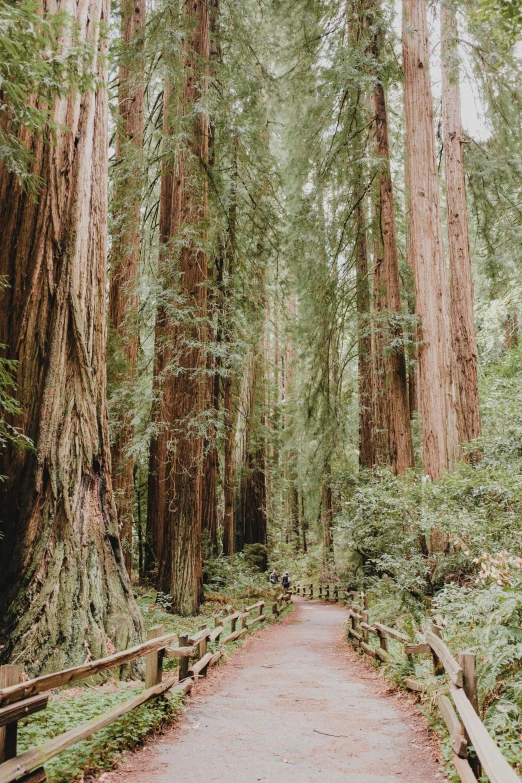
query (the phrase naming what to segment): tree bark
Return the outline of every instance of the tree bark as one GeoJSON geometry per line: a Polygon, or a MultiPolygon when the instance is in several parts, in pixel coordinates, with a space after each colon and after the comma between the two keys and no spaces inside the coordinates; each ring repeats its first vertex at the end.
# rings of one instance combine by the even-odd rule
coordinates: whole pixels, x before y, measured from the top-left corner
{"type": "MultiPolygon", "coordinates": [[[[11,287],[0,295],[0,343],[7,344],[7,357],[17,360],[17,396],[23,412],[13,420],[35,443],[35,452],[6,451],[0,460],[0,472],[8,477],[0,486],[0,501],[3,539],[0,551],[0,639],[2,660],[15,659],[30,676],[83,663],[87,656],[102,657],[113,647],[127,648],[142,636],[142,624],[123,562],[112,490],[106,397],[106,330],[105,319],[107,209],[107,98],[105,89],[107,42],[100,38],[100,30],[108,21],[109,6],[106,0],[81,0],[72,7],[79,34],[90,38],[97,53],[95,64],[102,86],[86,94],[73,93],[54,102],[53,120],[66,128],[45,144],[23,129],[21,139],[34,154],[33,172],[44,184],[34,200],[0,163],[0,217],[3,238],[0,247],[0,275],[6,275],[11,287]]],[[[70,4],[51,4],[43,10],[72,12],[70,4]]]]}
{"type": "MultiPolygon", "coordinates": [[[[144,84],[143,34],[146,10],[145,0],[123,0],[121,8],[121,37],[124,44],[119,67],[118,124],[116,131],[116,159],[113,207],[113,228],[109,301],[109,349],[111,353],[109,364],[109,389],[131,387],[135,380],[138,348],[138,294],[140,255],[140,214],[143,173],[144,84]]],[[[130,576],[132,567],[133,489],[134,458],[129,453],[133,435],[132,413],[123,394],[123,403],[117,406],[111,451],[113,472],[113,486],[126,568],[130,576]]]]}
{"type": "MultiPolygon", "coordinates": [[[[414,460],[409,408],[407,375],[403,331],[400,321],[402,313],[393,192],[392,187],[386,102],[383,85],[378,81],[374,88],[375,139],[376,153],[380,163],[376,204],[374,287],[374,325],[376,329],[375,371],[374,382],[375,415],[374,420],[376,451],[375,460],[377,464],[386,464],[391,466],[395,474],[401,474],[413,467],[414,460]]],[[[378,58],[379,43],[375,42],[374,53],[378,58]]]]}
{"type": "MultiPolygon", "coordinates": [[[[234,504],[234,427],[233,404],[233,377],[231,360],[227,357],[224,384],[223,399],[225,432],[224,455],[224,507],[223,530],[223,552],[226,556],[230,556],[234,553],[235,545],[234,522],[235,515],[234,504]]],[[[238,143],[237,134],[234,138],[234,153],[231,201],[229,213],[228,238],[228,244],[225,255],[227,266],[223,289],[224,339],[227,346],[229,358],[232,350],[233,328],[233,302],[236,248],[237,214],[238,143]]]]}
{"type": "Polygon", "coordinates": [[[234,434],[233,419],[232,396],[232,377],[230,373],[224,378],[224,397],[225,433],[224,456],[224,511],[223,544],[223,553],[227,556],[231,556],[234,552],[234,467],[233,452],[234,434]]]}
{"type": "Polygon", "coordinates": [[[235,504],[235,527],[239,547],[243,548],[245,544],[261,543],[266,546],[267,540],[266,507],[266,446],[263,434],[259,432],[259,415],[258,404],[262,375],[262,360],[257,352],[248,358],[240,398],[240,408],[238,413],[237,440],[237,455],[236,460],[241,476],[239,483],[237,500],[235,504]]]}
{"type": "Polygon", "coordinates": [[[455,377],[459,436],[460,443],[471,443],[481,435],[481,423],[478,384],[476,332],[474,314],[474,301],[463,156],[463,134],[461,112],[458,59],[457,26],[454,8],[443,2],[441,8],[442,48],[442,102],[447,221],[450,273],[450,306],[452,339],[456,365],[455,377]]]}
{"type": "Polygon", "coordinates": [[[207,257],[201,246],[205,239],[207,211],[207,184],[201,168],[208,160],[208,122],[204,111],[200,111],[200,101],[206,88],[206,70],[209,58],[209,6],[202,0],[185,0],[184,9],[188,31],[183,53],[183,82],[180,95],[176,95],[171,84],[166,86],[164,102],[164,131],[166,139],[171,135],[174,120],[185,124],[189,140],[187,149],[177,154],[174,162],[165,162],[161,183],[160,214],[161,266],[165,290],[173,294],[172,300],[158,307],[155,340],[155,396],[157,400],[154,413],[157,433],[151,446],[151,479],[149,483],[149,526],[159,560],[158,583],[160,589],[172,596],[172,610],[183,615],[196,613],[202,597],[202,569],[201,548],[203,437],[200,431],[201,418],[207,401],[206,358],[205,354],[207,302],[207,257]],[[180,316],[178,296],[182,299],[184,310],[180,316]]]}
{"type": "Polygon", "coordinates": [[[322,493],[322,517],[323,539],[323,569],[329,571],[334,559],[334,551],[332,533],[332,523],[334,515],[333,500],[333,494],[330,482],[331,477],[328,473],[323,480],[322,493]]]}
{"type": "MultiPolygon", "coordinates": [[[[355,208],[355,223],[356,293],[358,320],[358,378],[359,400],[359,461],[361,466],[369,469],[373,468],[375,460],[375,447],[373,433],[373,383],[372,342],[370,321],[371,313],[371,298],[368,272],[367,231],[364,205],[359,201],[355,208]]],[[[361,192],[356,192],[356,199],[362,199],[361,192]]]]}
{"type": "MultiPolygon", "coordinates": [[[[209,436],[205,441],[205,448],[202,490],[202,531],[206,533],[208,546],[210,550],[208,554],[216,555],[218,551],[217,535],[218,531],[218,509],[217,500],[219,457],[215,427],[211,427],[209,436]]],[[[220,377],[217,371],[215,357],[209,352],[207,368],[209,372],[208,381],[209,386],[208,395],[212,417],[217,418],[219,409],[220,393],[220,377]]],[[[218,329],[218,342],[219,340],[219,327],[218,329]]]]}
{"type": "Polygon", "coordinates": [[[422,417],[424,471],[433,479],[440,477],[445,469],[453,465],[458,455],[458,437],[455,405],[452,392],[449,299],[445,265],[433,119],[433,110],[429,66],[429,48],[426,0],[405,0],[403,20],[403,46],[404,92],[406,123],[406,141],[410,190],[411,248],[415,273],[416,305],[421,322],[421,342],[418,353],[419,371],[419,400],[422,417]]]}

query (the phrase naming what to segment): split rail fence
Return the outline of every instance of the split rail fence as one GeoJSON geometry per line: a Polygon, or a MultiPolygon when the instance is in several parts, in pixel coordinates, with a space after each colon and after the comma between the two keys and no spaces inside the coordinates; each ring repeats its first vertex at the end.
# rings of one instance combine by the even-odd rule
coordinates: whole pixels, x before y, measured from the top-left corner
{"type": "Polygon", "coordinates": [[[218,661],[225,645],[240,638],[256,625],[279,615],[291,599],[291,594],[287,592],[281,594],[271,605],[271,614],[264,614],[265,602],[261,601],[224,617],[213,617],[214,629],[205,624],[193,636],[171,633],[165,634],[163,626],[158,625],[148,629],[146,642],[102,659],[23,682],[21,671],[15,666],[0,666],[0,783],[42,783],[47,780],[44,765],[53,758],[77,743],[89,737],[151,699],[167,692],[189,693],[198,677],[205,676],[208,669],[218,661]],[[44,709],[48,703],[51,690],[130,663],[145,656],[145,691],[111,710],[52,739],[42,745],[17,755],[17,741],[18,721],[44,709]],[[163,659],[179,659],[178,673],[163,675],[163,659]],[[207,651],[209,641],[219,646],[215,651],[207,651]]]}
{"type": "MultiPolygon", "coordinates": [[[[479,713],[475,653],[468,651],[461,652],[457,661],[443,640],[441,628],[434,623],[422,643],[414,643],[404,634],[380,622],[370,622],[367,595],[362,592],[348,591],[339,585],[309,585],[294,586],[293,592],[310,599],[317,598],[344,603],[348,609],[347,633],[357,647],[373,658],[389,664],[398,661],[389,653],[389,639],[394,640],[402,645],[404,654],[411,663],[417,655],[428,655],[432,658],[435,677],[447,676],[451,701],[447,694],[439,694],[437,698],[438,709],[448,730],[451,742],[453,762],[462,783],[476,783],[483,771],[492,783],[520,783],[520,779],[505,758],[482,722],[479,713]],[[373,647],[369,643],[371,635],[377,639],[377,646],[373,647]],[[474,757],[469,754],[470,746],[474,751],[474,757]]],[[[405,677],[402,682],[410,691],[423,692],[427,690],[427,686],[411,677],[405,677]]]]}

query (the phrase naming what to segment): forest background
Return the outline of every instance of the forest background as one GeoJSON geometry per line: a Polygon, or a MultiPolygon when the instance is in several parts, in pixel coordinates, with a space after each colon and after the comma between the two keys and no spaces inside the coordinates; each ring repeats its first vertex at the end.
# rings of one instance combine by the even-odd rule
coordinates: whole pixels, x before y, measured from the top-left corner
{"type": "Polygon", "coordinates": [[[52,2],[21,1],[0,7],[0,226],[0,335],[1,655],[33,673],[61,668],[130,644],[143,633],[143,617],[135,598],[154,587],[158,604],[180,618],[197,614],[203,600],[264,590],[267,567],[291,568],[293,578],[334,580],[367,590],[379,616],[418,634],[432,617],[443,625],[449,644],[478,651],[481,701],[486,723],[513,764],[520,764],[522,749],[521,409],[522,347],[519,343],[521,214],[520,4],[503,0],[449,2],[341,0],[171,2],[167,0],[52,2]],[[479,122],[458,110],[475,98],[479,122]]]}

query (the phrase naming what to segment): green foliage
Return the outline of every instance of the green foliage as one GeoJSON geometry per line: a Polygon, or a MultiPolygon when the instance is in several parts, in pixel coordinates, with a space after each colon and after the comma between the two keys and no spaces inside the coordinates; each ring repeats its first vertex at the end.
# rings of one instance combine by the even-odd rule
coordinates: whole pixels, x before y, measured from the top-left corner
{"type": "MultiPolygon", "coordinates": [[[[159,731],[164,724],[179,715],[181,710],[181,696],[156,699],[143,705],[97,733],[90,738],[74,746],[46,764],[46,770],[50,783],[71,783],[84,780],[86,775],[93,775],[112,768],[125,752],[139,745],[147,734],[153,731],[159,731]]],[[[111,681],[102,686],[65,689],[57,696],[52,696],[48,706],[45,710],[19,723],[19,752],[34,747],[99,715],[140,694],[144,688],[142,684],[130,682],[124,683],[111,681]]]]}
{"type": "Polygon", "coordinates": [[[247,566],[262,573],[266,572],[268,567],[268,552],[266,546],[259,544],[250,544],[244,546],[244,561],[247,566]]]}
{"type": "Polygon", "coordinates": [[[205,587],[212,593],[216,593],[235,600],[254,598],[262,595],[267,590],[266,561],[266,548],[261,545],[251,545],[252,549],[245,547],[245,551],[236,554],[229,558],[222,556],[207,559],[204,568],[205,587]],[[262,574],[259,566],[265,565],[262,574]]]}
{"type": "Polygon", "coordinates": [[[94,87],[94,80],[90,68],[93,56],[92,46],[79,38],[76,28],[66,13],[42,13],[41,4],[35,0],[22,0],[15,2],[5,0],[0,5],[0,90],[2,97],[2,120],[0,124],[0,155],[9,170],[18,176],[24,185],[34,192],[40,182],[30,172],[32,154],[26,143],[29,134],[48,139],[60,127],[53,119],[54,100],[65,96],[74,90],[82,91],[94,87]]]}
{"type": "Polygon", "coordinates": [[[479,4],[479,12],[484,18],[497,20],[505,32],[512,38],[516,38],[519,31],[522,26],[522,3],[518,0],[482,0],[479,4]]]}

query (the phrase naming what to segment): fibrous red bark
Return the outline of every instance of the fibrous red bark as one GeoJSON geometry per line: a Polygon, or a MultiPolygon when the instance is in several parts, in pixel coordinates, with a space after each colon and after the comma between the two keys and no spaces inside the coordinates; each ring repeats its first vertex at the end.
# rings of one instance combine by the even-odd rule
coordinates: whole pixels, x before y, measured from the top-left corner
{"type": "Polygon", "coordinates": [[[410,245],[415,276],[416,305],[421,324],[421,343],[418,350],[419,384],[418,392],[423,431],[423,456],[425,473],[436,479],[454,463],[458,455],[458,437],[455,405],[452,386],[449,299],[444,253],[430,76],[429,69],[429,48],[426,0],[405,0],[403,22],[403,48],[404,90],[410,209],[410,245]]]}
{"type": "MultiPolygon", "coordinates": [[[[375,460],[377,464],[391,465],[394,474],[401,474],[413,467],[414,461],[408,393],[408,384],[401,317],[402,313],[393,191],[392,187],[386,102],[383,84],[377,81],[374,88],[375,138],[376,153],[380,163],[375,214],[374,305],[375,350],[374,382],[374,438],[376,451],[375,460]]],[[[374,55],[378,56],[378,40],[374,46],[374,55]]]]}
{"type": "MultiPolygon", "coordinates": [[[[34,154],[33,174],[44,183],[34,200],[0,164],[0,220],[2,227],[0,274],[7,276],[10,286],[0,297],[0,343],[6,344],[9,357],[17,360],[17,395],[23,413],[13,421],[34,441],[35,452],[6,451],[2,456],[0,470],[8,479],[0,487],[3,541],[0,551],[0,602],[2,659],[13,658],[31,674],[64,668],[107,654],[113,644],[122,649],[141,637],[142,625],[123,562],[112,490],[106,402],[106,338],[107,130],[107,95],[103,85],[92,91],[57,99],[52,112],[53,120],[63,128],[46,144],[22,130],[23,141],[34,154]]],[[[97,53],[95,64],[102,85],[105,81],[106,42],[100,36],[109,11],[107,0],[80,0],[76,3],[45,4],[44,11],[72,13],[80,35],[89,37],[97,53]]]]}
{"type": "MultiPolygon", "coordinates": [[[[135,380],[138,346],[138,295],[140,252],[140,215],[143,166],[144,88],[143,32],[146,12],[145,0],[124,0],[121,9],[121,35],[123,43],[119,73],[118,110],[119,115],[116,133],[116,158],[113,212],[113,227],[109,302],[110,344],[112,355],[109,367],[113,369],[108,381],[111,387],[131,386],[135,380]]],[[[133,435],[132,414],[123,394],[123,403],[115,413],[114,434],[111,449],[113,472],[113,485],[123,551],[127,570],[130,576],[132,565],[133,481],[134,462],[130,450],[133,435]]]]}
{"type": "Polygon", "coordinates": [[[205,342],[207,331],[207,256],[203,249],[207,211],[207,185],[202,169],[208,158],[208,121],[200,103],[206,89],[206,73],[209,57],[209,6],[202,0],[189,0],[184,3],[185,18],[189,32],[185,41],[183,59],[183,83],[180,95],[176,95],[171,84],[166,86],[164,98],[164,134],[170,138],[174,122],[185,121],[189,139],[188,149],[177,153],[174,161],[166,160],[162,175],[160,205],[161,272],[165,289],[173,295],[158,308],[155,339],[155,404],[154,417],[157,433],[151,445],[148,520],[150,535],[158,560],[158,584],[161,590],[171,595],[173,611],[183,614],[196,613],[202,597],[202,567],[201,550],[203,439],[200,427],[208,398],[207,391],[205,342]],[[182,301],[182,315],[179,308],[180,297],[182,301]]]}
{"type": "Polygon", "coordinates": [[[476,332],[474,314],[474,301],[464,169],[463,146],[464,142],[462,125],[458,61],[457,26],[454,9],[444,2],[441,7],[442,41],[442,101],[447,222],[450,269],[450,306],[453,347],[455,362],[455,379],[459,436],[460,443],[471,443],[481,435],[481,423],[478,384],[476,332]]]}

